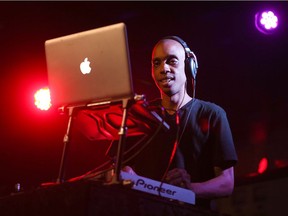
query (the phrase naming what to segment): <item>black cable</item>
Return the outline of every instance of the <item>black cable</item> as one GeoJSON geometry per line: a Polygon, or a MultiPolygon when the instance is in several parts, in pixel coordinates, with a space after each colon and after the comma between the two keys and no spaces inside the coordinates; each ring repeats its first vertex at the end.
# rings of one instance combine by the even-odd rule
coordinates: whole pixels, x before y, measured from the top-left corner
{"type": "Polygon", "coordinates": [[[159,132],[163,125],[164,121],[163,118],[161,122],[162,123],[160,123],[155,132],[143,146],[142,144],[142,147],[135,153],[123,162],[126,163],[134,158],[142,152],[151,142],[159,132]]]}
{"type": "MultiPolygon", "coordinates": [[[[90,171],[80,176],[73,178],[72,178],[67,181],[74,181],[83,179],[92,178],[103,173],[112,169],[114,169],[111,167],[103,171],[101,171],[97,173],[94,173],[103,167],[104,167],[110,164],[109,163],[113,164],[113,159],[106,161],[97,167],[90,171]]],[[[123,163],[127,163],[138,155],[146,148],[159,132],[163,125],[164,121],[163,118],[161,122],[159,125],[156,130],[147,142],[143,144],[141,148],[135,153],[123,162],[123,163]]],[[[129,153],[139,145],[143,142],[143,140],[147,138],[148,135],[144,135],[139,141],[126,151],[123,154],[123,156],[127,155],[129,153]]]]}
{"type": "MultiPolygon", "coordinates": [[[[160,192],[162,187],[164,183],[165,178],[169,170],[173,160],[178,147],[180,143],[185,130],[186,129],[190,114],[191,114],[192,106],[192,104],[187,115],[186,120],[181,134],[179,137],[180,127],[180,119],[178,113],[178,111],[176,111],[176,121],[177,129],[176,136],[173,149],[172,151],[168,165],[161,179],[161,181],[158,192],[158,195],[161,196],[160,192]]],[[[194,103],[195,98],[192,98],[192,103],[194,103]]]]}
{"type": "Polygon", "coordinates": [[[179,144],[179,133],[180,129],[179,120],[178,109],[175,114],[176,114],[176,124],[177,128],[175,140],[173,147],[172,153],[171,154],[170,159],[167,166],[165,171],[161,179],[159,188],[158,193],[159,196],[161,196],[161,192],[160,192],[164,183],[165,178],[169,170],[175,155],[177,148],[179,144]]]}

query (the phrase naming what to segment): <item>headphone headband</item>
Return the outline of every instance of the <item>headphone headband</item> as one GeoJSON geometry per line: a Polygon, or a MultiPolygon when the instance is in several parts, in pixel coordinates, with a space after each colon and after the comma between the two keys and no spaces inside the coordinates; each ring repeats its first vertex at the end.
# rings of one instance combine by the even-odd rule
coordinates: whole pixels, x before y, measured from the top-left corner
{"type": "Polygon", "coordinates": [[[166,36],[161,39],[162,40],[169,39],[174,40],[181,44],[185,51],[186,57],[187,58],[193,58],[195,63],[196,71],[198,68],[198,64],[196,56],[191,50],[188,46],[186,42],[178,36],[173,35],[171,36],[166,36]]]}

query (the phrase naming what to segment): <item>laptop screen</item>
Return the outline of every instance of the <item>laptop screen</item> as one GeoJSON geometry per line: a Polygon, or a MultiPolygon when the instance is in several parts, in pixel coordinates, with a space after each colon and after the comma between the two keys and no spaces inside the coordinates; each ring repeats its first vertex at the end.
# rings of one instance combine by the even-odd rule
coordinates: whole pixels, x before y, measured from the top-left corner
{"type": "Polygon", "coordinates": [[[65,36],[48,40],[45,43],[45,47],[49,87],[53,106],[71,106],[75,105],[79,106],[86,105],[90,103],[101,102],[113,102],[134,97],[130,62],[128,42],[126,26],[123,22],[115,24],[65,36]]]}

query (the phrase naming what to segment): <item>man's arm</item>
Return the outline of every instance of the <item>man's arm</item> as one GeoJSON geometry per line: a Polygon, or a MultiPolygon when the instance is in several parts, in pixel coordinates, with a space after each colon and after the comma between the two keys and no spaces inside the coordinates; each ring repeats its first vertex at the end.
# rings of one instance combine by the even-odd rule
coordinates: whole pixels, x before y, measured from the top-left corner
{"type": "Polygon", "coordinates": [[[195,192],[196,196],[200,198],[214,198],[227,196],[232,194],[234,187],[234,169],[233,167],[227,168],[229,169],[222,170],[218,167],[215,167],[214,170],[216,177],[207,181],[199,183],[191,183],[187,185],[187,189],[188,188],[195,192]]]}
{"type": "Polygon", "coordinates": [[[174,169],[168,172],[167,177],[166,179],[168,183],[179,186],[184,187],[185,187],[191,190],[195,193],[197,197],[202,198],[206,198],[210,199],[227,196],[232,194],[234,187],[234,169],[233,167],[223,170],[218,167],[214,167],[215,177],[207,181],[203,182],[195,183],[191,183],[190,179],[190,175],[183,169],[174,169]]]}

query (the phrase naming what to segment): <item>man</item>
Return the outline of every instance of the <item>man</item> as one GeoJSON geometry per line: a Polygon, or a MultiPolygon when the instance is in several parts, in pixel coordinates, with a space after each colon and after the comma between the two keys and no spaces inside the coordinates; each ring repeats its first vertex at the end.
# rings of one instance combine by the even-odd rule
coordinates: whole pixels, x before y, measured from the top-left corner
{"type": "Polygon", "coordinates": [[[235,150],[230,127],[224,110],[216,104],[196,99],[193,94],[187,94],[192,89],[187,89],[191,81],[195,81],[196,72],[197,68],[190,69],[189,67],[194,67],[197,62],[196,58],[184,41],[178,37],[172,36],[161,39],[154,47],[152,54],[152,76],[161,94],[161,99],[151,102],[151,106],[161,107],[164,120],[171,126],[170,130],[157,135],[152,144],[143,150],[132,166],[123,168],[129,172],[135,172],[140,175],[152,178],[158,180],[162,180],[168,183],[189,189],[195,192],[196,196],[196,205],[208,207],[211,199],[230,195],[234,187],[234,166],[237,161],[237,156],[235,150]],[[187,74],[188,69],[192,70],[192,75],[187,74]]]}

